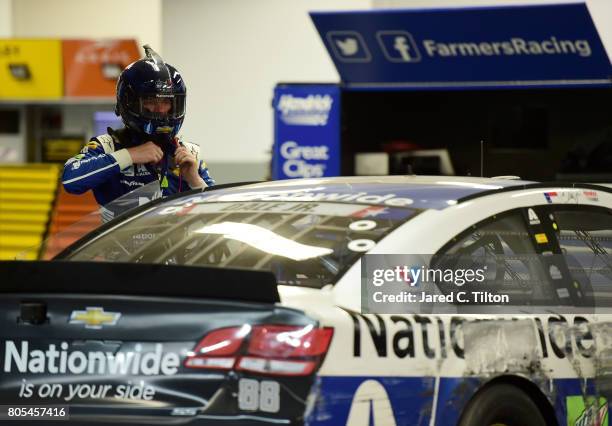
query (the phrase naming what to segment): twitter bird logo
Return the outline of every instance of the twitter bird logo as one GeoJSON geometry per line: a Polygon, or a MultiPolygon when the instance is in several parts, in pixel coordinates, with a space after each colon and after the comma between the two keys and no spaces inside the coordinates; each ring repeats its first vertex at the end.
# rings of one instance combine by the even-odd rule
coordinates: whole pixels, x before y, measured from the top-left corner
{"type": "Polygon", "coordinates": [[[335,56],[339,61],[346,62],[369,62],[371,59],[371,55],[361,35],[354,31],[331,31],[326,34],[327,40],[335,56]]]}
{"type": "Polygon", "coordinates": [[[357,40],[349,37],[344,40],[340,39],[336,39],[335,42],[337,46],[340,50],[343,56],[352,56],[356,54],[359,50],[359,46],[357,40]]]}

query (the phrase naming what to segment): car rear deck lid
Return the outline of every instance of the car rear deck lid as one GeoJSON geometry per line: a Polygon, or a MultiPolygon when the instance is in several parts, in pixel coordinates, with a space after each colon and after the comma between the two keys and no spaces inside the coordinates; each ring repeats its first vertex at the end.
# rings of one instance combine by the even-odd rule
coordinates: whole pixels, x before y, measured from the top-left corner
{"type": "Polygon", "coordinates": [[[271,272],[240,269],[132,263],[84,262],[60,261],[2,261],[0,265],[0,275],[2,279],[0,293],[53,294],[61,293],[125,295],[220,299],[252,302],[275,303],[280,301],[275,277],[271,272]]]}

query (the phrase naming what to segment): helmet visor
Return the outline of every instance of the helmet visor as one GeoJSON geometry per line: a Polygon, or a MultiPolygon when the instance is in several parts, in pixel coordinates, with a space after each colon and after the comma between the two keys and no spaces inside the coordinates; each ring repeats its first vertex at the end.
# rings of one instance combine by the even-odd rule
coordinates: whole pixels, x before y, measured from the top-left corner
{"type": "Polygon", "coordinates": [[[185,113],[185,94],[164,95],[156,94],[158,95],[145,96],[140,98],[138,107],[140,116],[146,119],[162,120],[167,119],[177,119],[183,117],[185,113]]]}

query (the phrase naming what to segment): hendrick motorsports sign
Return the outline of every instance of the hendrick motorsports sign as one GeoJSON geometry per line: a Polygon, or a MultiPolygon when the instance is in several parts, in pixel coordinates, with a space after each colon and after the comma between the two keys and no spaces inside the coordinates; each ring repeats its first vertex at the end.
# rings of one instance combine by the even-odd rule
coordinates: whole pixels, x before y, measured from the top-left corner
{"type": "Polygon", "coordinates": [[[275,116],[275,141],[274,145],[272,179],[301,178],[314,178],[330,176],[338,176],[340,172],[340,127],[340,89],[334,85],[278,85],[275,90],[274,104],[275,116]]]}
{"type": "Polygon", "coordinates": [[[323,12],[310,14],[344,82],[354,85],[456,86],[555,85],[567,84],[582,85],[596,84],[610,85],[611,64],[585,4],[559,4],[551,5],[432,9],[381,10],[351,12],[323,12]]]}

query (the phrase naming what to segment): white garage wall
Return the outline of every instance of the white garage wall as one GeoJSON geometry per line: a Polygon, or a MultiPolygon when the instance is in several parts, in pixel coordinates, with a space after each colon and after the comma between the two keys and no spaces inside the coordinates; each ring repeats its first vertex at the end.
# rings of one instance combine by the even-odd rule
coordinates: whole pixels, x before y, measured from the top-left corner
{"type": "MultiPolygon", "coordinates": [[[[189,89],[188,114],[183,133],[188,138],[200,144],[215,176],[221,181],[262,178],[266,172],[273,135],[271,101],[274,84],[281,81],[300,82],[338,82],[338,76],[308,15],[310,10],[327,10],[404,7],[441,7],[475,5],[551,3],[566,3],[574,0],[247,0],[0,0],[0,36],[29,37],[135,37],[142,43],[150,43],[184,74],[189,89]]],[[[588,4],[608,52],[612,52],[612,0],[587,0],[588,4]]]]}
{"type": "Polygon", "coordinates": [[[136,38],[140,44],[149,43],[161,51],[161,0],[12,0],[12,36],[27,38],[43,37],[70,38],[136,38]]]}
{"type": "Polygon", "coordinates": [[[310,10],[361,9],[370,7],[371,0],[164,0],[162,6],[162,26],[164,59],[175,66],[183,73],[188,89],[188,108],[183,133],[187,138],[199,143],[215,177],[222,181],[263,177],[269,158],[269,153],[273,139],[273,118],[271,106],[274,85],[278,82],[337,82],[339,77],[308,15],[310,10]]]}
{"type": "Polygon", "coordinates": [[[373,7],[378,8],[394,8],[417,7],[427,8],[446,7],[451,7],[501,5],[543,4],[560,3],[576,3],[581,0],[373,0],[373,7]]]}
{"type": "Polygon", "coordinates": [[[0,0],[0,38],[5,37],[12,37],[12,0],[0,0]]]}
{"type": "MultiPolygon", "coordinates": [[[[410,8],[415,7],[422,8],[445,7],[482,6],[493,5],[510,5],[543,4],[578,3],[581,0],[372,0],[373,7],[378,8],[410,8]]],[[[585,0],[596,27],[609,56],[612,61],[612,0],[585,0]]]]}
{"type": "MultiPolygon", "coordinates": [[[[161,0],[11,0],[0,0],[0,36],[2,29],[2,22],[7,18],[1,13],[8,9],[12,29],[11,37],[24,38],[135,38],[140,45],[148,43],[161,52],[162,47],[161,36],[161,0]]],[[[63,126],[62,130],[65,134],[82,136],[86,139],[93,136],[93,112],[101,110],[113,111],[113,105],[109,103],[96,105],[65,105],[61,107],[64,113],[63,126]]]]}

